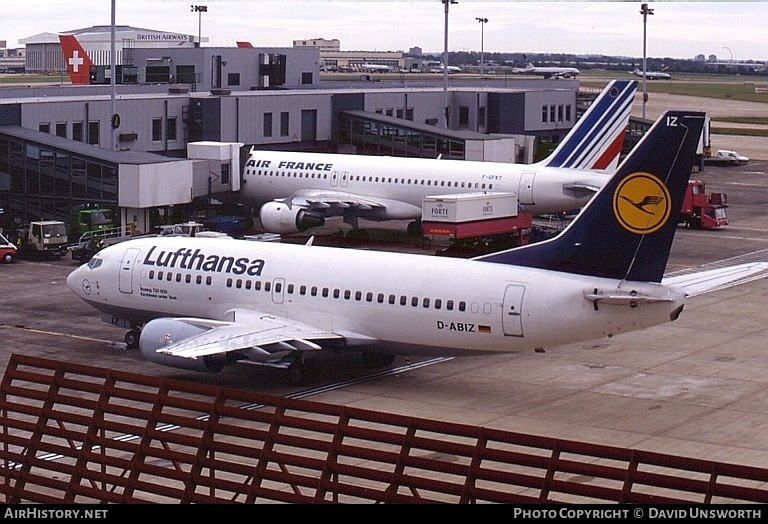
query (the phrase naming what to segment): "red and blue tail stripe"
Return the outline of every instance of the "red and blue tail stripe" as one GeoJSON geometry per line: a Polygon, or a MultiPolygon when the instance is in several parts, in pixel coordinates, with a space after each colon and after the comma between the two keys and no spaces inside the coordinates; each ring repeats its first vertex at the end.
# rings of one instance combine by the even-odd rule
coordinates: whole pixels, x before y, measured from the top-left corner
{"type": "Polygon", "coordinates": [[[632,107],[637,84],[635,80],[615,80],[610,82],[551,155],[540,164],[547,166],[577,169],[613,170],[617,165],[632,107]]]}

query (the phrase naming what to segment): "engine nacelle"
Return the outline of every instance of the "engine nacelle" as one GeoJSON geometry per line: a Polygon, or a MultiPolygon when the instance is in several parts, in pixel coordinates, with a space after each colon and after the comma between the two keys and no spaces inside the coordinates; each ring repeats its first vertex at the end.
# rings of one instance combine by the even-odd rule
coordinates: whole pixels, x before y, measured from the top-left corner
{"type": "Polygon", "coordinates": [[[217,372],[221,370],[226,362],[226,355],[215,355],[194,359],[186,358],[159,353],[156,351],[174,342],[177,342],[206,331],[207,329],[195,326],[170,318],[158,318],[149,322],[142,328],[139,343],[139,348],[143,357],[152,362],[175,368],[198,371],[217,372]]]}
{"type": "Polygon", "coordinates": [[[281,202],[268,202],[261,207],[259,214],[261,224],[265,231],[272,233],[291,233],[302,232],[314,227],[318,227],[324,225],[325,221],[323,217],[312,214],[305,209],[298,207],[290,207],[286,204],[281,202]]]}

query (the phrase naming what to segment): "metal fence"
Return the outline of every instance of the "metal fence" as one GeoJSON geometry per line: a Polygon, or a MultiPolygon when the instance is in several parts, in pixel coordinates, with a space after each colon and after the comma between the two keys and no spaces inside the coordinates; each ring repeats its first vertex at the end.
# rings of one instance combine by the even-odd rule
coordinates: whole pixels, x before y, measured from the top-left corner
{"type": "Polygon", "coordinates": [[[0,458],[0,502],[9,503],[259,503],[278,502],[301,503],[680,503],[768,502],[768,469],[551,438],[267,395],[13,354],[0,385],[0,415],[2,422],[2,448],[0,458]]]}

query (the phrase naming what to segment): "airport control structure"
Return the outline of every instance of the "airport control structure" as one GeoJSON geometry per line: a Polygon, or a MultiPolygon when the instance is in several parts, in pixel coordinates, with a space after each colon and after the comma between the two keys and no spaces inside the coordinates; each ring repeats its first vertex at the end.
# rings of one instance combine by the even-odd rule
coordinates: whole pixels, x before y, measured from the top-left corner
{"type": "MultiPolygon", "coordinates": [[[[570,130],[599,90],[583,97],[577,80],[528,78],[473,79],[455,75],[444,85],[440,74],[431,79],[400,74],[362,73],[344,81],[322,81],[320,48],[301,42],[293,47],[201,47],[195,36],[119,26],[116,41],[121,44],[114,82],[105,55],[111,38],[109,25],[70,31],[93,59],[88,85],[69,85],[63,73],[52,77],[52,85],[8,86],[0,90],[0,228],[39,218],[66,220],[74,210],[86,205],[112,208],[121,226],[146,231],[179,210],[208,205],[220,195],[234,195],[240,190],[241,166],[250,148],[530,163],[537,159],[537,148],[555,145],[570,130]]],[[[25,39],[27,60],[50,72],[66,67],[58,34],[46,33],[25,39]]]]}

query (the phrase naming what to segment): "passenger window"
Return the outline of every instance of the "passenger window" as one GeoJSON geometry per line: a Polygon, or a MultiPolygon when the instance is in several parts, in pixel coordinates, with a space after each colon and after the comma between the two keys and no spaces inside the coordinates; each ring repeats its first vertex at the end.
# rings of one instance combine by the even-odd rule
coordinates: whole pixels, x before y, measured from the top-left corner
{"type": "Polygon", "coordinates": [[[446,304],[446,309],[449,310],[453,310],[454,304],[453,300],[448,300],[446,304]]]}
{"type": "Polygon", "coordinates": [[[226,287],[232,287],[232,280],[231,278],[227,278],[226,283],[226,287]]]}
{"type": "Polygon", "coordinates": [[[435,309],[441,309],[442,305],[442,300],[440,299],[435,299],[434,305],[435,309]]]}

